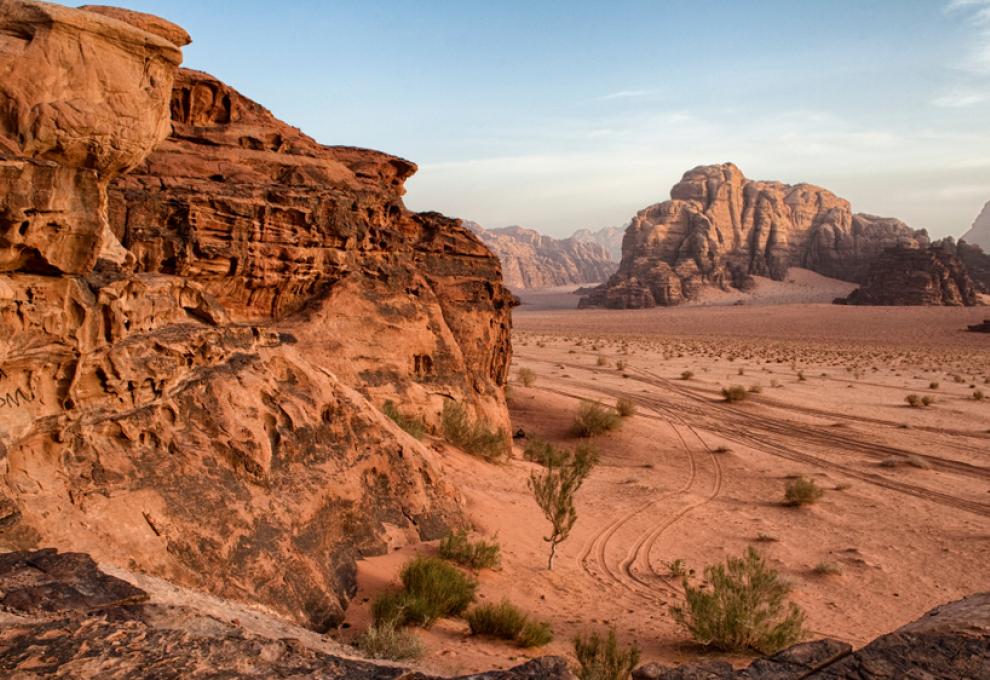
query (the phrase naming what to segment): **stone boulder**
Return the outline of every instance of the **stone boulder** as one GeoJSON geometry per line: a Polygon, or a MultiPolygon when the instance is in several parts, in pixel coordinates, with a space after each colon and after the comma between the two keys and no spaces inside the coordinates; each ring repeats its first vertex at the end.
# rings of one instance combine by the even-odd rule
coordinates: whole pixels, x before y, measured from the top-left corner
{"type": "Polygon", "coordinates": [[[703,286],[749,289],[755,275],[784,280],[790,266],[803,267],[831,277],[849,281],[862,281],[872,260],[886,248],[898,245],[917,247],[928,243],[927,234],[916,232],[895,219],[852,213],[849,202],[822,188],[807,184],[792,185],[748,180],[735,165],[730,163],[693,168],[671,189],[671,200],[640,210],[624,233],[622,261],[616,274],[582,301],[582,305],[618,308],[676,304],[695,298],[703,286]]]}
{"type": "Polygon", "coordinates": [[[843,300],[839,300],[842,304],[895,306],[912,305],[949,306],[973,306],[979,304],[978,291],[961,260],[944,247],[935,246],[923,249],[898,247],[886,250],[871,266],[863,285],[843,300]]]}

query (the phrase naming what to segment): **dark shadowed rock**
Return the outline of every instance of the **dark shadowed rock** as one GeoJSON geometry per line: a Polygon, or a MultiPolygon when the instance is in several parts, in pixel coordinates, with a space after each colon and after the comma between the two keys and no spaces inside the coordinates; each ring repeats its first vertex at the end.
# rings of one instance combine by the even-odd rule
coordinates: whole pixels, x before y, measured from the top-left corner
{"type": "Polygon", "coordinates": [[[886,250],[871,266],[863,285],[845,299],[844,304],[863,305],[898,305],[971,306],[979,304],[977,290],[963,262],[947,249],[938,245],[923,249],[898,247],[886,250]]]}

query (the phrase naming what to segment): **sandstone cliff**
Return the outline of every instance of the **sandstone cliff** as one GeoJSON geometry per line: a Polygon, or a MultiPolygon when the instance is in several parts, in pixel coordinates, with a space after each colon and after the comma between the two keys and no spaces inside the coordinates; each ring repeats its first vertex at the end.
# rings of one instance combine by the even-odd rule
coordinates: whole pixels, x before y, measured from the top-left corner
{"type": "Polygon", "coordinates": [[[154,17],[113,9],[76,10],[25,0],[0,0],[0,269],[0,546],[27,548],[42,545],[79,550],[227,597],[260,602],[315,629],[337,622],[354,586],[355,558],[387,549],[390,542],[435,537],[460,520],[457,496],[434,472],[435,453],[396,428],[376,407],[387,399],[435,424],[444,401],[456,400],[497,427],[508,424],[502,391],[509,359],[510,296],[502,286],[498,261],[472,233],[436,213],[413,214],[402,205],[403,181],[416,170],[413,163],[375,151],[322,146],[209,75],[178,70],[184,30],[154,17]]]}
{"type": "Polygon", "coordinates": [[[947,248],[938,245],[922,249],[898,247],[887,249],[871,265],[863,284],[845,299],[836,301],[844,304],[898,306],[911,305],[950,306],[973,306],[979,303],[978,292],[962,261],[947,248]]]}
{"type": "Polygon", "coordinates": [[[871,261],[886,248],[898,245],[917,247],[928,243],[925,232],[916,232],[895,219],[852,213],[849,202],[820,187],[748,180],[734,164],[702,166],[687,172],[671,191],[671,200],[640,210],[626,230],[623,243],[623,257],[617,273],[605,285],[582,300],[582,306],[604,306],[612,308],[633,308],[672,305],[694,298],[703,285],[748,289],[755,274],[782,280],[791,266],[800,266],[834,278],[858,282],[864,278],[871,261]]]}
{"type": "Polygon", "coordinates": [[[564,285],[602,282],[614,273],[617,266],[605,248],[596,243],[575,238],[557,239],[543,235],[533,230],[516,226],[494,229],[486,229],[472,222],[467,224],[501,260],[505,284],[511,289],[544,288],[564,285]]]}
{"type": "Polygon", "coordinates": [[[960,239],[968,243],[980,246],[985,251],[990,251],[990,201],[988,201],[967,232],[960,239]]]}
{"type": "Polygon", "coordinates": [[[622,242],[626,226],[621,227],[605,227],[596,231],[592,231],[587,229],[581,229],[573,233],[571,238],[578,241],[595,243],[605,248],[612,260],[617,263],[621,260],[622,254],[622,242]]]}

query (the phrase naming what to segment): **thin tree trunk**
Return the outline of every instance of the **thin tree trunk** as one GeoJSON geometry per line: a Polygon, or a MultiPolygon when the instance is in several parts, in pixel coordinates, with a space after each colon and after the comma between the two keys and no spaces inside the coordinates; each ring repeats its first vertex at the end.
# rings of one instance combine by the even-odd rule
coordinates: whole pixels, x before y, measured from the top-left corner
{"type": "Polygon", "coordinates": [[[555,558],[556,542],[551,541],[551,546],[548,563],[548,570],[552,570],[554,558],[555,558]]]}

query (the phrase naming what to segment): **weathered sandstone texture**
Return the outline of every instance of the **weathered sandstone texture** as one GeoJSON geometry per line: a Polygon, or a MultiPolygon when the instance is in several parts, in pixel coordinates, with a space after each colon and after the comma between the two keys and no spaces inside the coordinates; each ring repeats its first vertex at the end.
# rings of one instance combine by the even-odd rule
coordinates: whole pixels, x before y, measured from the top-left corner
{"type": "Polygon", "coordinates": [[[0,0],[0,96],[3,101],[0,233],[0,546],[27,550],[41,545],[88,552],[98,560],[134,568],[229,598],[259,602],[315,630],[338,622],[354,587],[355,559],[405,541],[436,537],[461,520],[457,493],[435,473],[435,452],[396,428],[378,409],[386,399],[435,425],[445,401],[456,400],[497,428],[509,425],[502,390],[509,360],[510,296],[502,285],[498,260],[468,231],[440,214],[411,214],[402,204],[403,183],[416,165],[384,153],[318,144],[216,79],[177,68],[186,32],[152,16],[103,8],[93,12],[19,0],[0,0]]]}
{"type": "Polygon", "coordinates": [[[574,238],[558,239],[543,235],[534,230],[516,226],[494,229],[486,229],[475,223],[466,223],[500,259],[505,283],[510,289],[546,288],[565,285],[588,283],[598,283],[606,280],[616,271],[617,265],[603,246],[574,238]]]}
{"type": "Polygon", "coordinates": [[[990,201],[988,201],[967,232],[959,239],[971,244],[980,246],[985,251],[990,251],[990,201]]]}
{"type": "MultiPolygon", "coordinates": [[[[41,551],[0,554],[0,609],[0,676],[7,678],[70,678],[74,680],[128,680],[140,678],[188,680],[224,677],[234,680],[289,678],[296,680],[431,680],[431,676],[394,666],[377,664],[327,652],[332,643],[308,644],[306,639],[250,633],[236,620],[224,620],[186,604],[163,604],[124,580],[103,573],[87,554],[41,551]]],[[[473,680],[568,680],[572,678],[563,659],[545,656],[509,670],[471,675],[473,680]]],[[[273,620],[267,625],[277,631],[292,632],[273,620]]]]}
{"type": "Polygon", "coordinates": [[[755,661],[745,669],[735,670],[728,663],[716,662],[668,669],[657,664],[648,664],[634,671],[633,680],[864,680],[898,680],[912,678],[931,680],[980,680],[990,677],[990,593],[979,593],[932,610],[919,619],[875,640],[857,651],[838,641],[826,640],[799,644],[768,658],[755,661]]]}
{"type": "Polygon", "coordinates": [[[872,260],[886,248],[897,245],[919,247],[928,243],[925,232],[916,232],[895,219],[852,213],[849,202],[820,187],[747,180],[735,165],[728,163],[692,169],[671,189],[671,200],[640,210],[626,230],[623,242],[623,257],[617,273],[605,285],[582,299],[581,306],[603,306],[611,308],[638,308],[677,304],[696,297],[703,285],[749,289],[756,275],[785,280],[789,266],[800,266],[837,279],[861,282],[872,260]]]}
{"type": "Polygon", "coordinates": [[[836,301],[846,304],[898,306],[913,305],[957,306],[973,306],[979,303],[978,292],[962,261],[947,248],[938,245],[922,249],[898,247],[887,249],[871,265],[863,285],[843,300],[836,301]]]}
{"type": "Polygon", "coordinates": [[[961,240],[957,243],[952,243],[951,239],[947,239],[939,244],[948,249],[961,260],[979,292],[990,294],[990,254],[984,251],[979,245],[971,244],[961,240]]]}

